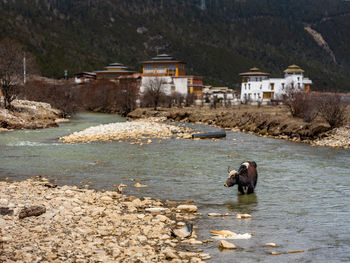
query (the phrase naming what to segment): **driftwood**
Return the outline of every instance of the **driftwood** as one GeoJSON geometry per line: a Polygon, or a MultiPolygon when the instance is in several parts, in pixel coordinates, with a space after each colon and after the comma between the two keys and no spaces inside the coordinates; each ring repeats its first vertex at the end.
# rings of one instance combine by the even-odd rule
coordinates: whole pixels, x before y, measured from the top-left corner
{"type": "Polygon", "coordinates": [[[6,207],[0,207],[0,215],[13,215],[13,213],[14,211],[6,207]]]}
{"type": "Polygon", "coordinates": [[[29,207],[26,207],[21,210],[19,214],[19,219],[22,219],[26,217],[34,216],[38,216],[46,212],[46,208],[42,206],[33,206],[29,207]]]}

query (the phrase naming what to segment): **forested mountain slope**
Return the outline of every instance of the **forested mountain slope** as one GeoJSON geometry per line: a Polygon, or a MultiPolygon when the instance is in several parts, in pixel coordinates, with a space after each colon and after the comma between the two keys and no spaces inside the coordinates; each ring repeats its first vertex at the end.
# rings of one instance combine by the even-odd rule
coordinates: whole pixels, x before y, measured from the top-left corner
{"type": "Polygon", "coordinates": [[[66,69],[72,74],[82,71],[102,69],[107,64],[113,62],[121,62],[137,70],[141,69],[139,62],[154,56],[159,52],[169,53],[178,58],[186,61],[189,74],[203,75],[205,83],[234,87],[240,82],[239,73],[256,66],[277,76],[282,76],[283,71],[289,64],[298,64],[315,83],[314,89],[327,90],[332,89],[350,91],[350,1],[337,0],[152,0],[0,0],[0,38],[9,37],[17,40],[28,48],[35,56],[43,75],[49,77],[61,77],[66,69]]]}

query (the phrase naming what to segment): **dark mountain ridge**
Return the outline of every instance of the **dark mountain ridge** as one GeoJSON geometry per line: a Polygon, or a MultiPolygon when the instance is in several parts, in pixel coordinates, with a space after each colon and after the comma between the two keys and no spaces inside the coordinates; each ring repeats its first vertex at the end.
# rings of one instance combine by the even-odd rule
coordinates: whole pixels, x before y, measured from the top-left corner
{"type": "Polygon", "coordinates": [[[187,62],[187,70],[189,74],[204,75],[204,83],[236,87],[241,82],[238,73],[246,71],[251,67],[256,66],[277,76],[282,76],[284,69],[291,64],[298,64],[314,82],[314,89],[350,91],[350,2],[335,0],[205,0],[206,8],[202,8],[200,0],[77,0],[38,0],[34,1],[18,0],[14,1],[4,0],[0,2],[0,38],[9,37],[15,39],[24,45],[34,54],[43,75],[49,77],[62,77],[66,68],[71,75],[81,71],[97,70],[112,62],[121,62],[136,70],[142,70],[139,62],[154,56],[159,52],[166,52],[187,62]],[[309,27],[317,33],[313,35],[304,28],[309,27]],[[321,40],[317,41],[319,35],[328,46],[328,51],[321,40]]]}

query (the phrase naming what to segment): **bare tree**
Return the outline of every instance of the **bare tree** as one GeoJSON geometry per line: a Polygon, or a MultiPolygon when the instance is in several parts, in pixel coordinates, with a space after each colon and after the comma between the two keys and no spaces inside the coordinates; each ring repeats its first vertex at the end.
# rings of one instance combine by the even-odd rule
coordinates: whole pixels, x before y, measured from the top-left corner
{"type": "Polygon", "coordinates": [[[157,77],[153,79],[149,79],[146,83],[144,83],[145,90],[143,96],[143,103],[146,105],[151,105],[154,107],[155,111],[162,100],[165,96],[164,85],[164,80],[161,78],[157,77]]]}
{"type": "Polygon", "coordinates": [[[188,93],[186,97],[185,104],[186,107],[193,105],[195,100],[195,94],[193,93],[188,93]]]}
{"type": "Polygon", "coordinates": [[[22,47],[17,43],[9,39],[5,39],[0,42],[0,88],[4,97],[4,107],[7,109],[11,109],[11,103],[16,97],[18,91],[18,87],[21,81],[23,60],[23,54],[22,47]]]}
{"type": "Polygon", "coordinates": [[[346,117],[346,105],[342,100],[340,95],[338,94],[334,94],[332,95],[324,95],[319,97],[318,100],[318,110],[321,117],[329,124],[331,128],[339,127],[344,124],[346,117]]]}

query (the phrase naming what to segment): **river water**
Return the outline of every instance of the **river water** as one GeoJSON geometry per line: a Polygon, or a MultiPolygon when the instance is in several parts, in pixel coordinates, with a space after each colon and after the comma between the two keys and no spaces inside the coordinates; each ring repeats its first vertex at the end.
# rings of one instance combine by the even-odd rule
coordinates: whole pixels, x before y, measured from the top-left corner
{"type": "MultiPolygon", "coordinates": [[[[213,258],[207,262],[350,262],[350,150],[317,147],[269,138],[263,138],[241,133],[227,132],[227,138],[219,141],[205,140],[153,139],[153,143],[141,146],[118,142],[104,142],[85,144],[61,144],[57,138],[94,125],[126,120],[115,115],[85,113],[75,116],[70,123],[61,124],[59,128],[15,131],[0,134],[0,179],[8,177],[12,180],[18,180],[37,175],[43,175],[60,184],[84,185],[90,182],[92,187],[98,189],[113,189],[113,185],[121,183],[127,184],[126,193],[139,196],[149,196],[166,200],[195,200],[199,210],[204,216],[197,221],[200,229],[196,230],[200,240],[210,239],[210,230],[221,230],[225,229],[238,233],[254,233],[250,240],[232,240],[238,247],[237,251],[223,252],[218,250],[217,241],[199,247],[209,252],[213,258]],[[238,195],[237,187],[227,189],[223,185],[227,176],[227,166],[238,169],[240,163],[246,160],[255,160],[258,166],[259,178],[255,194],[247,196],[238,195]],[[250,213],[253,219],[238,220],[233,217],[208,217],[207,212],[226,213],[250,213]],[[136,179],[151,187],[140,189],[131,187],[135,182],[129,179],[136,179]],[[274,242],[279,246],[275,248],[267,248],[262,245],[268,242],[274,242]],[[281,251],[282,255],[269,255],[269,251],[281,251]],[[287,251],[303,250],[305,252],[292,254],[287,251]]],[[[205,131],[218,130],[212,127],[193,125],[195,129],[205,131]]]]}

